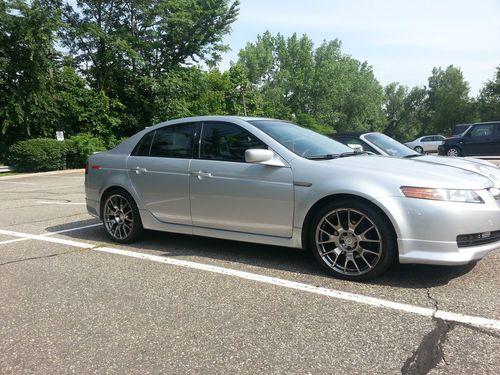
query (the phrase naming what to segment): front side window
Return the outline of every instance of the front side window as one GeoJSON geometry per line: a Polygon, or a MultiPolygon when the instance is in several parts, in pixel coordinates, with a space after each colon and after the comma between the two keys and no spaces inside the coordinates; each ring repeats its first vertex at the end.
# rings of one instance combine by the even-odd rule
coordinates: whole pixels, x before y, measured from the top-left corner
{"type": "Polygon", "coordinates": [[[192,156],[194,132],[195,124],[189,123],[183,123],[181,124],[171,125],[160,128],[156,130],[151,147],[150,156],[159,157],[182,158],[191,158],[192,156]]]}
{"type": "Polygon", "coordinates": [[[208,122],[203,124],[201,139],[200,158],[203,159],[239,162],[245,162],[245,150],[250,149],[268,149],[267,145],[241,127],[227,123],[208,122]]]}

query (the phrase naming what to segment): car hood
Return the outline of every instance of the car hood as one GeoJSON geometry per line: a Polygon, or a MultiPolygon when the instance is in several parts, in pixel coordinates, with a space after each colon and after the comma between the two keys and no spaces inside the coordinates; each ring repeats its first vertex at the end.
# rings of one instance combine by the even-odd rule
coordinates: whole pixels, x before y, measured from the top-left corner
{"type": "Polygon", "coordinates": [[[487,161],[471,158],[450,157],[425,155],[423,156],[414,158],[415,161],[428,163],[445,165],[478,173],[491,180],[495,187],[500,187],[500,169],[492,163],[487,161]]]}
{"type": "Polygon", "coordinates": [[[357,156],[321,161],[316,161],[326,166],[330,166],[338,170],[341,174],[358,176],[361,184],[363,179],[383,181],[390,184],[435,188],[462,189],[480,189],[489,188],[493,186],[492,180],[473,170],[455,167],[436,163],[421,162],[411,159],[404,159],[373,155],[361,155],[357,156]]]}

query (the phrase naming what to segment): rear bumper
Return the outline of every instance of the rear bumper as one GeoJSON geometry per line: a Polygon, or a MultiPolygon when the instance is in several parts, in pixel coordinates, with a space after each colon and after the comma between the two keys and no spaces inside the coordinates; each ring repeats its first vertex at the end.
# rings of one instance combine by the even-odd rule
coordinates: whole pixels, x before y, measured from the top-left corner
{"type": "Polygon", "coordinates": [[[86,207],[89,214],[99,219],[100,219],[99,208],[99,203],[98,201],[86,198],[86,207]]]}

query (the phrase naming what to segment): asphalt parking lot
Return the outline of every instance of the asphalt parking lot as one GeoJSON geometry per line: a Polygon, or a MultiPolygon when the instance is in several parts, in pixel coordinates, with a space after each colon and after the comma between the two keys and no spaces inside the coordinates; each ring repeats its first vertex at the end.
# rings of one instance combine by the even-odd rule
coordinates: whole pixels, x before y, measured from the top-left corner
{"type": "Polygon", "coordinates": [[[0,374],[60,374],[77,373],[160,374],[209,373],[357,374],[500,374],[500,250],[475,264],[457,267],[397,265],[385,276],[369,283],[354,283],[335,279],[322,272],[308,252],[285,248],[149,231],[141,242],[125,246],[108,241],[99,222],[87,214],[84,203],[83,170],[0,178],[0,374]]]}

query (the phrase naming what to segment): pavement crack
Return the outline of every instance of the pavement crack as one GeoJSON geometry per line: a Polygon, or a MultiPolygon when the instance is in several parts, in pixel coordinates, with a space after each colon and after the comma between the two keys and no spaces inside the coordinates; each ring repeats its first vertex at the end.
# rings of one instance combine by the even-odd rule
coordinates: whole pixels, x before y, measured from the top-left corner
{"type": "Polygon", "coordinates": [[[443,348],[447,338],[448,333],[454,328],[455,324],[437,318],[433,318],[435,325],[433,329],[423,337],[418,347],[406,361],[401,370],[401,375],[421,375],[428,374],[433,369],[442,361],[447,365],[449,364],[445,357],[443,348]]]}
{"type": "Polygon", "coordinates": [[[439,304],[437,300],[431,295],[430,290],[429,288],[426,288],[426,293],[428,298],[431,302],[434,308],[434,311],[432,315],[432,318],[435,318],[435,315],[439,309],[439,304]]]}
{"type": "Polygon", "coordinates": [[[83,251],[83,249],[76,249],[78,250],[73,250],[60,253],[51,254],[42,256],[27,258],[7,262],[3,263],[0,263],[0,267],[2,266],[29,261],[42,259],[55,257],[83,251]]]}
{"type": "Polygon", "coordinates": [[[406,361],[401,369],[401,375],[422,375],[427,374],[438,365],[441,361],[447,365],[449,364],[444,353],[444,345],[447,339],[448,334],[453,330],[456,324],[436,317],[435,316],[439,309],[439,303],[431,294],[429,289],[427,289],[427,296],[434,306],[434,311],[432,315],[432,320],[435,324],[433,329],[423,337],[418,347],[406,361]]]}

